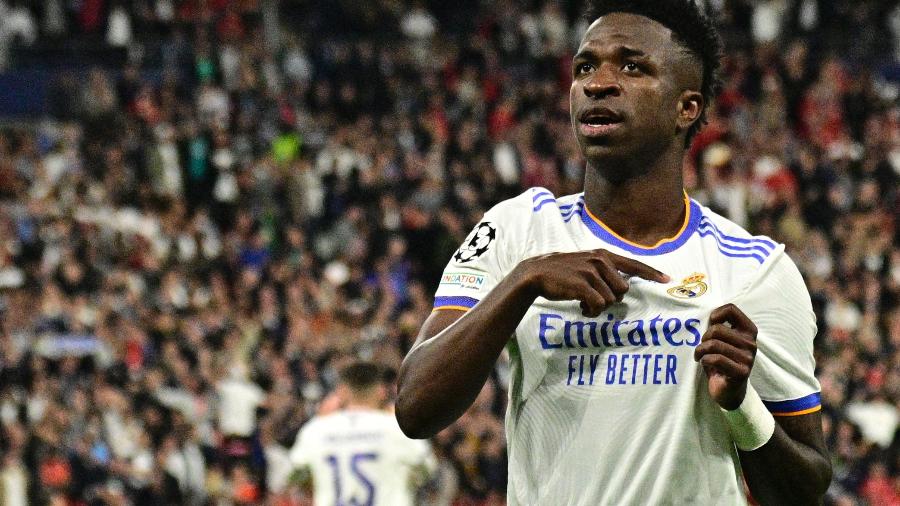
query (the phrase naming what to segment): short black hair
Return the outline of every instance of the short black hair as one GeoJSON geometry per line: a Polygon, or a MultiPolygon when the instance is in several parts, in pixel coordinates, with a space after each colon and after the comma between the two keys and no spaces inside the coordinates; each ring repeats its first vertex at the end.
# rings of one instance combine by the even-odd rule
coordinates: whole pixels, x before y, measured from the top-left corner
{"type": "Polygon", "coordinates": [[[377,364],[370,362],[356,362],[341,370],[339,374],[340,382],[344,383],[352,390],[358,392],[366,391],[382,382],[383,374],[382,368],[377,364]]]}
{"type": "Polygon", "coordinates": [[[688,145],[706,122],[707,108],[721,88],[720,72],[723,49],[723,42],[711,18],[707,16],[694,0],[589,0],[587,15],[589,23],[607,14],[618,12],[635,14],[654,20],[671,30],[675,39],[679,43],[700,61],[702,68],[702,82],[700,91],[704,99],[704,107],[698,120],[688,129],[686,141],[688,145]]]}

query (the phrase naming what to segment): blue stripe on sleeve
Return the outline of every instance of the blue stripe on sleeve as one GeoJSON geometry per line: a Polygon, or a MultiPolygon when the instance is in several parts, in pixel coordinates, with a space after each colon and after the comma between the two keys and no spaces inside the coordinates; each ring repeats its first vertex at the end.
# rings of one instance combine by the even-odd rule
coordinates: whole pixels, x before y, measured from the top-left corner
{"type": "Polygon", "coordinates": [[[789,413],[807,410],[821,405],[821,397],[819,392],[814,393],[797,399],[781,401],[763,401],[770,412],[777,413],[789,413]]]}
{"type": "Polygon", "coordinates": [[[434,308],[452,306],[470,308],[474,307],[480,300],[471,297],[459,296],[440,296],[435,298],[434,308]]]}

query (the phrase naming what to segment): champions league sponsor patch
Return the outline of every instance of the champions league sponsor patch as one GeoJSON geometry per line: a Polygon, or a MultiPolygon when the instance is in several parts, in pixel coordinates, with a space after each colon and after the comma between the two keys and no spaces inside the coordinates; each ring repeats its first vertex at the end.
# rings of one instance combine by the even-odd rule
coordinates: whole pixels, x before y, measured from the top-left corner
{"type": "Polygon", "coordinates": [[[459,272],[450,272],[443,275],[440,282],[440,285],[458,287],[462,289],[473,290],[478,290],[482,288],[485,282],[485,276],[478,274],[459,272]]]}
{"type": "Polygon", "coordinates": [[[466,263],[476,259],[487,252],[496,239],[496,228],[491,222],[482,222],[472,231],[463,244],[452,257],[458,263],[466,263]]]}

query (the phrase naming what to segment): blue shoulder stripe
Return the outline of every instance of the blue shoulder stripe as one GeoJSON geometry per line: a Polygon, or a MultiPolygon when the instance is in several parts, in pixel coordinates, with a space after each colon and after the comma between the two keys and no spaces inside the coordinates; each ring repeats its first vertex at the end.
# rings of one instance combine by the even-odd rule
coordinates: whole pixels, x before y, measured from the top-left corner
{"type": "Polygon", "coordinates": [[[549,203],[555,203],[556,199],[551,197],[541,201],[537,203],[537,204],[533,209],[534,213],[540,210],[543,206],[549,203]]]}
{"type": "Polygon", "coordinates": [[[772,252],[768,249],[757,243],[743,243],[751,245],[740,246],[736,244],[732,244],[725,241],[717,230],[702,225],[698,229],[701,236],[705,237],[709,236],[714,237],[719,245],[732,251],[743,252],[756,252],[760,254],[764,257],[768,257],[772,252]]]}
{"type": "Polygon", "coordinates": [[[535,205],[532,211],[536,212],[540,210],[546,204],[555,202],[555,197],[552,193],[545,189],[537,187],[531,188],[532,194],[532,200],[535,205]]]}
{"type": "Polygon", "coordinates": [[[562,213],[563,221],[567,223],[570,222],[573,217],[580,214],[584,206],[583,198],[573,205],[573,207],[562,213]]]}
{"type": "Polygon", "coordinates": [[[582,193],[575,201],[565,205],[559,206],[560,213],[564,221],[568,222],[575,213],[579,212],[580,208],[584,205],[584,197],[582,193]]]}
{"type": "Polygon", "coordinates": [[[763,237],[759,237],[743,238],[724,234],[709,218],[704,215],[701,219],[701,226],[710,228],[719,235],[722,240],[742,244],[758,244],[768,248],[771,251],[775,249],[775,243],[763,237]]]}
{"type": "Polygon", "coordinates": [[[553,194],[547,190],[542,188],[531,188],[533,193],[532,198],[533,202],[537,202],[540,198],[547,197],[554,198],[553,194]]]}
{"type": "Polygon", "coordinates": [[[579,195],[576,201],[562,205],[558,205],[558,202],[554,195],[548,191],[542,189],[532,188],[534,194],[532,197],[534,203],[533,212],[539,212],[546,204],[557,204],[557,208],[565,222],[569,222],[573,216],[581,212],[584,205],[584,198],[583,194],[579,195]]]}
{"type": "Polygon", "coordinates": [[[698,234],[702,237],[711,237],[715,240],[719,252],[728,257],[737,258],[748,258],[753,259],[762,264],[771,254],[775,247],[774,243],[766,238],[760,237],[745,238],[727,235],[722,232],[705,214],[701,219],[698,228],[698,234]]]}
{"type": "MultiPolygon", "coordinates": [[[[739,253],[731,251],[724,249],[722,245],[716,239],[717,243],[717,248],[720,253],[727,257],[738,258],[750,258],[755,260],[761,264],[765,262],[765,257],[759,255],[755,253],[739,253]]],[[[715,237],[715,236],[704,231],[698,231],[698,233],[701,237],[710,236],[715,237]]]]}

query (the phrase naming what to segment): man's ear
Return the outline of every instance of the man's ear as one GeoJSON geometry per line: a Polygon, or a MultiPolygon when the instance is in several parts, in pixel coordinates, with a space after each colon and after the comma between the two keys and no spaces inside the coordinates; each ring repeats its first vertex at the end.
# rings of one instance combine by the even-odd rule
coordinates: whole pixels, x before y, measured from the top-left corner
{"type": "Polygon", "coordinates": [[[677,128],[679,132],[686,130],[697,121],[702,113],[704,104],[704,99],[701,93],[693,90],[685,90],[680,95],[677,106],[678,115],[676,119],[677,128]]]}

